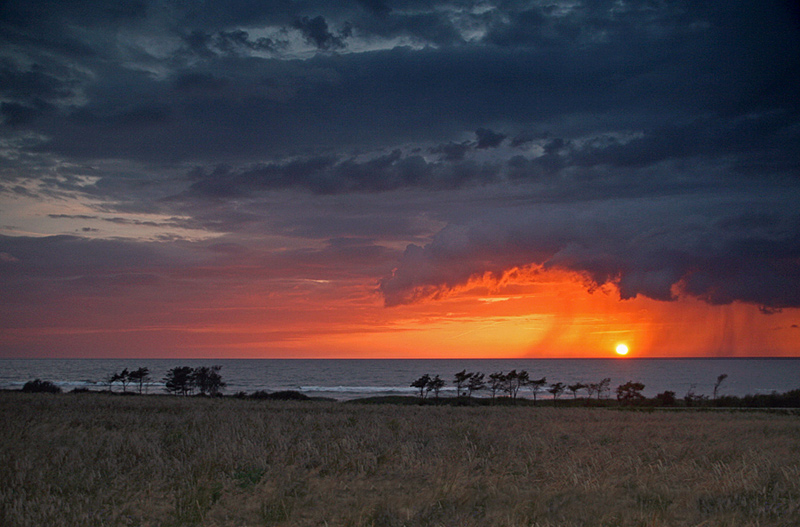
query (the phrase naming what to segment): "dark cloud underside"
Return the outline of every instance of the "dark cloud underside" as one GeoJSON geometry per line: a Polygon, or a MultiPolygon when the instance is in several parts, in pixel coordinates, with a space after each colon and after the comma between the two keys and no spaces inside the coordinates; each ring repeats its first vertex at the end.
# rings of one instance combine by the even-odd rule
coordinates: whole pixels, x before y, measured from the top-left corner
{"type": "Polygon", "coordinates": [[[741,301],[771,308],[800,307],[800,70],[800,15],[792,2],[611,2],[430,2],[214,1],[201,3],[67,1],[8,1],[0,4],[0,193],[10,212],[18,199],[81,204],[62,213],[5,219],[1,264],[9,269],[0,280],[5,290],[18,290],[28,279],[68,276],[74,260],[99,265],[107,276],[133,275],[129,285],[146,287],[170,273],[207,265],[208,237],[219,236],[248,248],[255,267],[295,258],[317,272],[329,257],[336,276],[357,276],[377,284],[388,305],[413,302],[466,283],[472,277],[522,266],[556,267],[579,272],[594,284],[616,283],[624,299],[640,295],[665,301],[685,293],[715,304],[741,301]],[[43,218],[70,227],[70,237],[33,238],[43,218]],[[112,227],[155,231],[146,241],[112,227]],[[114,271],[133,261],[132,271],[114,271]]]}

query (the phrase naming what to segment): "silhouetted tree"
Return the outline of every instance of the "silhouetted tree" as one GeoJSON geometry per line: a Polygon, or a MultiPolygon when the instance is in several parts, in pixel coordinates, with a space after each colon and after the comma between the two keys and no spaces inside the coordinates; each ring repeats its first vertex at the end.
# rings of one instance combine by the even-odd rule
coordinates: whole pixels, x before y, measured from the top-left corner
{"type": "Polygon", "coordinates": [[[138,393],[141,395],[144,383],[150,381],[149,369],[145,367],[141,367],[136,370],[130,372],[128,376],[131,382],[136,384],[138,387],[138,393]]]}
{"type": "Polygon", "coordinates": [[[484,381],[485,374],[479,372],[471,373],[467,382],[466,389],[468,398],[472,397],[472,393],[485,389],[486,385],[484,381]]]}
{"type": "Polygon", "coordinates": [[[628,381],[627,383],[620,385],[616,388],[617,399],[620,403],[627,404],[635,404],[645,399],[641,392],[645,386],[639,382],[628,381]]]}
{"type": "Polygon", "coordinates": [[[719,375],[713,389],[713,400],[717,399],[718,390],[720,386],[723,382],[728,376],[727,374],[723,374],[719,375]]]}
{"type": "Polygon", "coordinates": [[[164,378],[165,386],[165,390],[170,393],[179,394],[186,396],[192,392],[194,387],[193,378],[194,368],[183,366],[185,367],[176,367],[169,370],[164,378]]]}
{"type": "Polygon", "coordinates": [[[110,390],[114,383],[119,382],[123,388],[123,392],[127,392],[127,386],[130,381],[130,373],[126,367],[120,372],[115,372],[110,375],[106,381],[109,386],[110,390]]]}
{"type": "Polygon", "coordinates": [[[657,400],[659,405],[664,406],[673,406],[676,402],[675,391],[666,391],[656,395],[655,399],[657,400]]]}
{"type": "Polygon", "coordinates": [[[116,382],[116,373],[111,373],[113,374],[108,375],[101,380],[102,384],[106,387],[107,391],[112,391],[112,387],[114,382],[116,382]]]}
{"type": "Polygon", "coordinates": [[[582,383],[575,383],[568,386],[569,391],[573,394],[573,398],[576,399],[577,397],[577,392],[582,389],[587,388],[585,387],[587,386],[582,383]]]}
{"type": "Polygon", "coordinates": [[[505,374],[503,378],[504,380],[502,387],[502,390],[507,393],[510,398],[514,391],[514,387],[516,384],[517,373],[515,369],[514,369],[509,372],[505,374]]]}
{"type": "Polygon", "coordinates": [[[587,394],[587,404],[594,394],[598,392],[599,388],[599,383],[589,383],[584,385],[585,390],[586,388],[587,394]]]}
{"type": "Polygon", "coordinates": [[[489,387],[491,394],[491,398],[494,399],[498,391],[502,390],[502,388],[505,383],[505,375],[501,372],[496,372],[489,375],[489,387]]]}
{"type": "Polygon", "coordinates": [[[430,374],[424,374],[419,378],[413,382],[412,382],[410,386],[418,389],[420,397],[424,400],[426,393],[426,389],[431,379],[430,374]]]}
{"type": "Polygon", "coordinates": [[[597,387],[598,401],[605,393],[610,391],[610,386],[611,378],[604,378],[598,383],[597,387]]]}
{"type": "Polygon", "coordinates": [[[551,384],[549,388],[548,387],[548,392],[553,395],[554,405],[555,405],[559,396],[564,392],[566,388],[565,384],[561,382],[556,382],[558,383],[551,384]]]}
{"type": "Polygon", "coordinates": [[[39,379],[34,379],[36,380],[26,382],[20,391],[27,393],[61,393],[62,389],[50,381],[43,381],[39,379]]]}
{"type": "Polygon", "coordinates": [[[467,373],[466,370],[462,370],[462,371],[455,374],[454,379],[454,384],[456,388],[457,392],[457,397],[460,397],[462,394],[462,390],[465,386],[471,376],[471,373],[467,373]]]}
{"type": "Polygon", "coordinates": [[[196,368],[193,372],[191,378],[192,385],[197,388],[202,395],[207,395],[217,396],[226,385],[222,380],[220,372],[222,366],[218,366],[207,367],[205,366],[196,368]]]}
{"type": "Polygon", "coordinates": [[[544,387],[547,384],[546,377],[542,377],[541,379],[529,380],[528,384],[532,392],[534,401],[534,406],[537,401],[537,395],[544,387]]]}
{"type": "Polygon", "coordinates": [[[433,391],[437,400],[438,400],[440,390],[445,386],[446,382],[437,375],[434,377],[429,379],[427,383],[425,388],[427,392],[433,391]]]}
{"type": "Polygon", "coordinates": [[[519,390],[529,382],[529,375],[527,371],[521,369],[518,373],[515,369],[506,374],[505,376],[503,388],[513,400],[516,400],[519,390]]]}
{"type": "Polygon", "coordinates": [[[684,397],[684,402],[685,400],[687,406],[693,406],[696,404],[702,404],[703,400],[707,398],[707,396],[700,395],[695,393],[695,389],[696,385],[692,384],[684,397]]]}

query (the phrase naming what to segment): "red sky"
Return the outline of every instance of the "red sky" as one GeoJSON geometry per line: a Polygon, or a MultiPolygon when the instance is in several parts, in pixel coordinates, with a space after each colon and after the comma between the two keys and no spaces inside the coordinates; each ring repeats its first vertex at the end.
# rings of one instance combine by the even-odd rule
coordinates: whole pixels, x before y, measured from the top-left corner
{"type": "Polygon", "coordinates": [[[800,30],[797,6],[790,2],[498,2],[494,0],[285,2],[136,0],[130,10],[108,1],[50,2],[44,10],[29,0],[10,0],[0,3],[0,357],[606,357],[623,341],[633,357],[696,356],[800,356],[800,30]]]}
{"type": "Polygon", "coordinates": [[[0,342],[5,357],[186,357],[273,358],[418,358],[613,357],[616,344],[625,343],[630,349],[629,357],[718,356],[797,356],[800,333],[797,308],[764,316],[756,306],[739,303],[717,306],[686,297],[667,302],[640,297],[621,301],[616,287],[609,284],[590,293],[578,275],[564,271],[539,271],[503,281],[473,280],[470,284],[412,304],[386,308],[374,285],[357,281],[285,281],[279,291],[274,281],[253,281],[222,290],[195,289],[193,294],[183,289],[157,293],[170,299],[154,304],[150,287],[69,298],[40,311],[42,316],[26,327],[4,330],[0,342]]]}

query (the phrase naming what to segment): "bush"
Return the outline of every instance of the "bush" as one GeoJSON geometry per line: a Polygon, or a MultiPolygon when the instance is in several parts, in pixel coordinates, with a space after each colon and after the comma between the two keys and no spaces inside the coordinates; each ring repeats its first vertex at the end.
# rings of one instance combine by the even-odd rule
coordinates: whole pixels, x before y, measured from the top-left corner
{"type": "Polygon", "coordinates": [[[60,387],[49,381],[43,381],[39,379],[34,379],[36,380],[26,382],[22,389],[22,392],[31,393],[61,393],[62,391],[60,387]]]}
{"type": "Polygon", "coordinates": [[[290,390],[286,391],[280,391],[269,394],[269,399],[274,400],[280,400],[284,401],[291,400],[308,400],[311,398],[306,395],[297,391],[290,390]]]}
{"type": "Polygon", "coordinates": [[[659,406],[674,406],[676,403],[675,391],[666,391],[656,395],[655,399],[659,406]]]}
{"type": "Polygon", "coordinates": [[[259,390],[247,395],[243,392],[236,393],[237,397],[242,398],[246,397],[251,399],[262,400],[275,400],[288,401],[293,400],[297,401],[302,400],[302,401],[311,400],[312,398],[300,392],[292,390],[272,392],[272,393],[265,390],[259,390]]]}

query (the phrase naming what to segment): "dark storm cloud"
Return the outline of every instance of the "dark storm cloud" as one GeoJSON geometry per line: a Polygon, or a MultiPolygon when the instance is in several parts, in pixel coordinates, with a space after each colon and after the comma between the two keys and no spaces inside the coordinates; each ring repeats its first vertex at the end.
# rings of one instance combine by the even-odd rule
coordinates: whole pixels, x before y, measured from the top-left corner
{"type": "Polygon", "coordinates": [[[492,131],[492,130],[481,128],[476,131],[477,141],[476,148],[482,149],[487,148],[494,148],[500,145],[506,137],[506,135],[492,131]]]}
{"type": "Polygon", "coordinates": [[[486,184],[501,180],[502,173],[500,164],[482,163],[465,160],[457,147],[448,145],[431,150],[444,155],[445,161],[429,161],[417,154],[406,155],[398,149],[369,159],[325,157],[312,157],[265,165],[248,166],[236,169],[223,165],[207,170],[200,168],[192,170],[188,177],[195,181],[190,188],[189,196],[223,197],[247,195],[255,191],[299,188],[318,194],[340,194],[352,192],[375,193],[410,188],[417,188],[433,190],[457,189],[462,187],[486,184]]]}
{"type": "Polygon", "coordinates": [[[359,3],[364,6],[364,8],[376,15],[381,16],[385,15],[391,12],[391,7],[388,6],[387,2],[380,0],[358,0],[359,3]]]}
{"type": "Polygon", "coordinates": [[[797,228],[800,217],[796,208],[797,190],[793,189],[790,194],[765,200],[754,198],[746,191],[725,196],[706,195],[702,200],[685,197],[616,200],[569,205],[540,205],[530,209],[513,209],[480,218],[462,226],[452,226],[440,231],[427,246],[409,245],[395,272],[381,281],[380,288],[389,306],[438,296],[487,272],[499,279],[506,270],[530,265],[572,270],[584,275],[596,286],[614,282],[624,299],[640,295],[660,300],[674,299],[675,288],[713,304],[726,304],[737,300],[777,308],[800,305],[800,238],[797,228]]]}
{"type": "Polygon", "coordinates": [[[0,113],[3,117],[3,124],[11,127],[15,127],[25,125],[31,123],[41,112],[39,109],[16,103],[5,103],[0,103],[0,113]]]}
{"type": "Polygon", "coordinates": [[[209,59],[219,55],[241,55],[251,51],[274,52],[286,47],[287,42],[264,37],[252,39],[246,30],[222,31],[209,34],[196,30],[182,37],[190,52],[209,59]]]}
{"type": "MultiPolygon", "coordinates": [[[[11,1],[0,3],[0,166],[4,192],[24,196],[89,196],[106,220],[131,226],[200,228],[219,233],[272,232],[329,241],[329,255],[362,236],[379,241],[360,252],[386,262],[379,240],[415,241],[380,287],[390,305],[407,302],[461,285],[472,275],[526,265],[557,266],[582,273],[596,284],[615,282],[625,298],[637,295],[670,300],[676,287],[714,304],[745,300],[771,309],[800,305],[797,260],[800,226],[786,198],[797,193],[800,169],[800,41],[796,8],[780,2],[452,2],[209,1],[205,3],[64,1],[11,1]],[[317,204],[325,215],[280,205],[278,195],[293,195],[317,204]],[[417,241],[431,231],[415,222],[424,215],[445,228],[427,244],[417,241]],[[160,221],[124,218],[124,211],[160,213],[160,221]],[[381,205],[408,200],[382,219],[381,205]],[[574,218],[592,212],[581,224],[574,218]]],[[[70,239],[42,241],[40,256],[70,251],[93,256],[95,247],[70,239]]]]}
{"type": "Polygon", "coordinates": [[[3,97],[16,101],[29,101],[34,107],[50,101],[57,101],[74,97],[79,86],[78,80],[67,77],[70,73],[66,67],[56,67],[51,71],[47,71],[43,66],[36,64],[28,68],[23,69],[20,65],[11,60],[7,59],[0,61],[0,93],[3,97]]]}
{"type": "Polygon", "coordinates": [[[472,146],[467,142],[457,143],[450,142],[450,143],[439,145],[430,149],[431,153],[444,155],[445,160],[450,161],[462,161],[472,146]]]}
{"type": "MultiPolygon", "coordinates": [[[[520,38],[498,41],[494,36],[499,26],[514,26],[516,31],[541,32],[525,9],[461,16],[491,29],[481,41],[451,47],[455,38],[421,37],[423,42],[437,42],[444,47],[418,50],[399,49],[321,57],[302,62],[244,56],[253,50],[273,51],[279,42],[272,38],[250,36],[253,31],[222,24],[244,23],[248,12],[251,24],[275,22],[279,27],[298,30],[318,48],[339,51],[346,45],[342,33],[333,34],[330,19],[341,29],[352,18],[352,35],[422,35],[422,21],[415,30],[391,30],[397,20],[411,16],[399,6],[387,17],[373,17],[352,6],[311,16],[280,4],[269,9],[238,2],[230,7],[233,14],[213,26],[204,16],[175,15],[195,24],[175,35],[204,59],[181,66],[181,54],[159,59],[152,57],[146,66],[167,67],[167,77],[128,71],[129,56],[93,80],[23,70],[18,64],[15,77],[42,76],[31,91],[62,98],[86,89],[90,100],[69,112],[79,115],[66,121],[59,117],[41,123],[34,129],[51,137],[48,148],[65,156],[128,156],[144,161],[210,159],[225,155],[255,159],[305,150],[374,147],[412,141],[446,142],[466,130],[482,129],[505,135],[533,123],[564,135],[607,129],[673,126],[675,120],[690,120],[698,111],[723,121],[743,115],[741,105],[752,111],[754,101],[796,115],[797,101],[790,95],[797,84],[785,80],[795,64],[797,53],[768,49],[766,44],[753,45],[762,34],[750,30],[736,46],[725,41],[741,22],[702,26],[704,13],[673,9],[649,10],[632,8],[612,17],[604,8],[579,8],[555,17],[545,8],[534,8],[548,23],[582,28],[577,37],[565,30],[548,33],[553,46],[543,49],[520,38]],[[140,132],[136,120],[113,120],[113,108],[150,107],[169,110],[172,120],[163,129],[140,132]],[[213,92],[183,91],[179,98],[170,88],[204,76],[218,80],[213,92]],[[576,125],[560,122],[564,115],[585,113],[599,116],[576,125]],[[81,115],[111,116],[107,124],[88,127],[81,115]],[[740,74],[743,58],[764,78],[740,74]],[[505,121],[505,131],[487,127],[487,119],[505,121]]],[[[429,8],[428,16],[453,26],[454,14],[429,8]]],[[[487,135],[478,146],[491,145],[487,135]]]]}
{"type": "MultiPolygon", "coordinates": [[[[744,160],[751,154],[773,154],[776,166],[783,163],[783,170],[799,168],[797,152],[792,149],[788,153],[782,144],[785,140],[796,136],[796,116],[788,113],[779,112],[763,115],[749,115],[730,120],[700,119],[681,125],[671,125],[645,131],[638,137],[621,141],[613,137],[582,147],[571,154],[570,165],[589,166],[601,164],[616,166],[648,166],[670,159],[689,159],[701,156],[738,156],[744,160]]],[[[549,154],[565,146],[564,140],[554,140],[545,147],[545,152],[549,154]]]]}
{"type": "Polygon", "coordinates": [[[391,16],[383,16],[377,19],[367,20],[358,28],[368,34],[388,38],[408,37],[439,46],[445,46],[463,43],[462,37],[452,20],[444,13],[399,13],[395,10],[391,16]]]}
{"type": "Polygon", "coordinates": [[[317,16],[313,18],[303,17],[295,21],[291,26],[301,31],[306,40],[313,44],[318,48],[323,50],[340,49],[345,47],[344,38],[350,35],[349,25],[339,36],[333,34],[329,29],[323,16],[317,16]]]}

